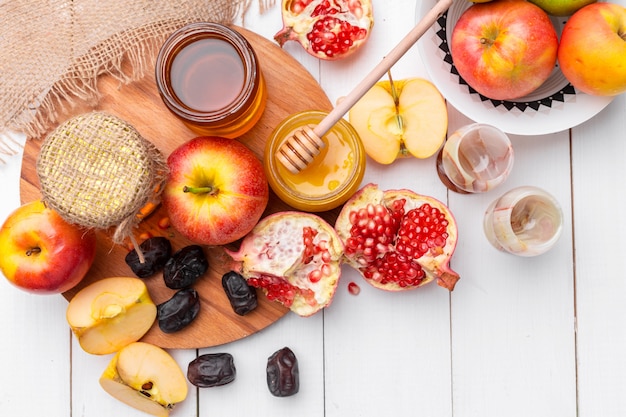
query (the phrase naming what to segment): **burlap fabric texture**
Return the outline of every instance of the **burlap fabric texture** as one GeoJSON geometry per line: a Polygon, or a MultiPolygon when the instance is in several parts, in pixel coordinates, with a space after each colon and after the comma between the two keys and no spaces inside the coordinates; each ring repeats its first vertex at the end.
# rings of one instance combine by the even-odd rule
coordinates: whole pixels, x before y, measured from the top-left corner
{"type": "MultiPolygon", "coordinates": [[[[98,99],[97,78],[103,74],[110,74],[125,83],[138,79],[150,68],[161,44],[175,29],[194,21],[210,21],[228,24],[243,16],[252,0],[47,0],[43,1],[23,0],[1,0],[0,5],[0,125],[0,155],[11,153],[13,146],[2,133],[7,131],[22,132],[30,138],[40,137],[58,123],[75,101],[96,104],[98,99]],[[130,60],[131,73],[121,70],[124,60],[130,60]]],[[[261,12],[276,0],[259,0],[261,12]]]]}
{"type": "Polygon", "coordinates": [[[151,201],[157,201],[166,180],[168,171],[165,158],[154,145],[142,137],[134,127],[118,117],[102,112],[90,112],[73,117],[60,125],[47,136],[43,142],[36,166],[37,173],[41,187],[43,201],[61,215],[66,221],[91,229],[104,229],[116,227],[111,239],[116,243],[123,243],[128,236],[132,239],[132,229],[140,220],[139,211],[151,201]]]}

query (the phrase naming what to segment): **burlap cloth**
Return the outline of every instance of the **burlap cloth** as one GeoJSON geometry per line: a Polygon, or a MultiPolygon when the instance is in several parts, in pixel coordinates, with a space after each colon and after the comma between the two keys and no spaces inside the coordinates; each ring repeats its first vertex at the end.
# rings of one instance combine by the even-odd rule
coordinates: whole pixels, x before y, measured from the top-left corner
{"type": "MultiPolygon", "coordinates": [[[[210,21],[229,24],[243,17],[252,0],[48,0],[41,1],[24,0],[0,0],[0,156],[15,153],[15,147],[3,133],[9,131],[25,133],[29,139],[40,137],[59,121],[59,117],[78,101],[95,105],[98,99],[97,78],[103,74],[110,74],[125,83],[138,79],[150,68],[160,46],[167,36],[177,28],[194,21],[210,21]],[[131,73],[124,72],[121,67],[125,59],[130,61],[131,73]]],[[[259,0],[260,11],[272,6],[276,0],[259,0]]]]}

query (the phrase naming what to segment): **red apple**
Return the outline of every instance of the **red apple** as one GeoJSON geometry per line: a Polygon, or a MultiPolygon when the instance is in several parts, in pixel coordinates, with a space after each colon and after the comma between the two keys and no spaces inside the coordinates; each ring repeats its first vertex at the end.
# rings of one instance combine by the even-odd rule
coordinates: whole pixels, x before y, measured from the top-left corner
{"type": "Polygon", "coordinates": [[[262,164],[250,149],[236,140],[218,137],[197,137],[183,144],[171,153],[167,161],[170,172],[162,197],[162,202],[172,226],[188,239],[199,244],[212,245],[221,245],[233,242],[250,232],[259,220],[267,205],[269,197],[269,188],[262,164]]]}
{"type": "Polygon", "coordinates": [[[62,293],[76,286],[84,277],[95,259],[97,238],[94,231],[85,229],[67,222],[55,211],[47,207],[42,201],[38,200],[21,206],[9,215],[0,229],[0,269],[7,279],[17,287],[29,292],[43,294],[62,293]]]}
{"type": "Polygon", "coordinates": [[[472,5],[461,15],[452,32],[451,45],[451,54],[455,65],[461,77],[474,89],[488,98],[499,100],[513,100],[524,96],[535,90],[549,77],[555,66],[558,46],[557,34],[547,13],[537,6],[524,0],[497,0],[491,2],[472,5]]]}
{"type": "Polygon", "coordinates": [[[607,3],[594,3],[582,8],[572,15],[563,28],[558,54],[559,65],[564,75],[574,87],[590,95],[609,96],[617,95],[626,91],[626,7],[617,4],[607,3]]]}

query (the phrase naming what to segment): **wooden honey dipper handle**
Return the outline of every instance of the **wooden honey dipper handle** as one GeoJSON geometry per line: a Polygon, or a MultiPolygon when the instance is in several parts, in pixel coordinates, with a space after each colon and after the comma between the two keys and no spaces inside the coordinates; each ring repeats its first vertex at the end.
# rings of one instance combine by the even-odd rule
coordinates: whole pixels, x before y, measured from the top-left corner
{"type": "Polygon", "coordinates": [[[411,48],[432,25],[442,13],[449,8],[453,0],[439,0],[435,5],[397,45],[369,72],[361,82],[332,109],[313,129],[305,127],[295,132],[277,151],[277,158],[291,173],[297,173],[306,167],[320,151],[324,144],[321,138],[332,128],[381,77],[411,48]]]}

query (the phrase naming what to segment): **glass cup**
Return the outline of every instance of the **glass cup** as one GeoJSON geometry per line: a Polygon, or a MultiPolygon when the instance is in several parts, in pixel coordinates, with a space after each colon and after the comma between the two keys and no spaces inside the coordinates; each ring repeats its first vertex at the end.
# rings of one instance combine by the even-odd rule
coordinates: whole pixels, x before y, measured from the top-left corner
{"type": "Polygon", "coordinates": [[[486,211],[483,224],[486,237],[495,248],[520,256],[530,257],[542,254],[552,248],[561,235],[563,224],[563,214],[560,206],[553,196],[540,188],[532,186],[522,186],[509,191],[491,203],[486,211]]]}
{"type": "Polygon", "coordinates": [[[460,193],[479,193],[489,191],[503,182],[508,176],[512,168],[514,159],[512,145],[507,135],[499,129],[490,125],[479,123],[474,123],[460,128],[449,137],[437,158],[437,171],[441,180],[449,190],[460,193]]]}

